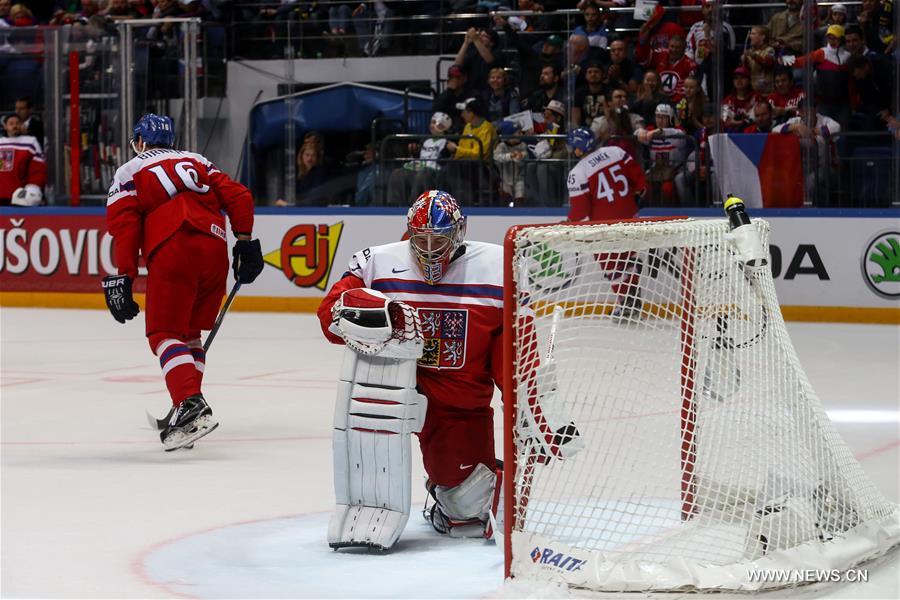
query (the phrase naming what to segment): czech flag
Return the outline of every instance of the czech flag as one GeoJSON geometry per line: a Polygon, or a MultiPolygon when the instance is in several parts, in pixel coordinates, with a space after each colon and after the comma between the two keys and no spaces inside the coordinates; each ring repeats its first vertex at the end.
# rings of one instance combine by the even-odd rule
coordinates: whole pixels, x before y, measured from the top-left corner
{"type": "Polygon", "coordinates": [[[799,139],[796,135],[771,134],[714,134],[709,139],[713,163],[722,199],[730,193],[743,199],[748,208],[800,208],[803,203],[803,177],[799,139]]]}

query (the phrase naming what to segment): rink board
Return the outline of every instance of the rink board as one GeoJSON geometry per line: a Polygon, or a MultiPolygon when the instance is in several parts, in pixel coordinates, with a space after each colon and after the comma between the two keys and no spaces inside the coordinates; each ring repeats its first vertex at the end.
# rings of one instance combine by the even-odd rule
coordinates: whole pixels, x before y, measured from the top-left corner
{"type": "MultiPolygon", "coordinates": [[[[900,211],[806,211],[758,211],[754,214],[771,222],[771,264],[784,317],[791,320],[900,323],[900,257],[893,253],[900,241],[900,211]]],[[[398,209],[369,209],[326,208],[320,209],[258,209],[254,233],[261,241],[266,267],[254,285],[243,288],[234,306],[236,310],[271,311],[314,311],[329,287],[342,276],[353,253],[368,247],[400,240],[405,233],[405,211],[398,209]]],[[[104,307],[98,280],[115,269],[103,209],[5,209],[0,210],[0,304],[5,306],[104,307]]],[[[512,225],[561,221],[565,216],[564,209],[469,209],[468,239],[499,243],[512,225]]],[[[699,218],[715,217],[718,211],[694,211],[699,218]]],[[[139,277],[134,289],[139,293],[144,290],[144,277],[139,277]]]]}

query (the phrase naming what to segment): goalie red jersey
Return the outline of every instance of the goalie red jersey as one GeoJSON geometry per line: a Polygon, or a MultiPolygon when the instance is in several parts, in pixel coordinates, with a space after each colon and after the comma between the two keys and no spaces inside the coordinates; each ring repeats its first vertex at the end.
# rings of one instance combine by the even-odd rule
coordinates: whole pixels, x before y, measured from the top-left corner
{"type": "Polygon", "coordinates": [[[323,333],[332,343],[344,343],[332,329],[332,308],[345,291],[355,288],[369,288],[382,293],[392,300],[401,301],[417,309],[424,338],[424,351],[417,368],[417,387],[429,400],[424,430],[419,435],[426,472],[434,483],[449,486],[461,484],[479,462],[490,467],[494,464],[493,413],[490,405],[495,385],[502,381],[502,312],[503,300],[502,265],[503,251],[499,245],[467,241],[454,251],[439,281],[426,283],[410,242],[404,241],[361,250],[351,259],[349,271],[329,290],[318,311],[323,333]]]}
{"type": "Polygon", "coordinates": [[[623,149],[613,146],[598,149],[587,155],[570,171],[567,182],[571,207],[568,216],[569,221],[622,219],[634,217],[638,209],[636,199],[646,188],[646,181],[639,164],[623,149]]]}
{"type": "Polygon", "coordinates": [[[345,290],[364,287],[380,291],[393,300],[400,300],[418,309],[425,340],[424,354],[419,361],[418,384],[429,399],[447,407],[466,409],[489,406],[494,391],[494,383],[502,381],[501,348],[500,344],[503,296],[501,265],[503,249],[497,245],[475,242],[466,242],[440,282],[432,285],[423,281],[409,247],[409,242],[398,242],[366,249],[355,254],[350,263],[350,269],[329,291],[318,310],[323,331],[328,339],[336,344],[344,342],[328,329],[332,322],[331,308],[345,290]]]}

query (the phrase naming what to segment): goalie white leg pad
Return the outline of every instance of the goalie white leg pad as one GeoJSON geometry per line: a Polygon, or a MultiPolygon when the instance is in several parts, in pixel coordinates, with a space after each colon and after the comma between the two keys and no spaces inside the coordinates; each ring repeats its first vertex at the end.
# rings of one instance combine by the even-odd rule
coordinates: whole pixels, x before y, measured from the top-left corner
{"type": "Polygon", "coordinates": [[[337,508],[329,526],[328,543],[333,548],[360,546],[386,550],[396,543],[409,517],[411,497],[411,447],[410,434],[421,431],[426,411],[426,398],[415,391],[416,360],[396,359],[362,355],[347,347],[344,356],[335,409],[333,439],[334,480],[337,508]]]}
{"type": "Polygon", "coordinates": [[[454,487],[434,486],[434,494],[437,503],[436,510],[440,513],[432,517],[440,519],[439,527],[452,537],[485,537],[490,538],[494,535],[491,519],[496,513],[500,495],[498,472],[490,469],[480,462],[462,483],[454,487]]]}

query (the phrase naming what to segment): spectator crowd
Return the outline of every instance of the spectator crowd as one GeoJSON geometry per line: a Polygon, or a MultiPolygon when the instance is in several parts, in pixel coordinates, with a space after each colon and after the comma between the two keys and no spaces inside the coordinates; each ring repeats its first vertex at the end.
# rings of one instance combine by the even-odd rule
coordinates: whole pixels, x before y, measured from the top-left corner
{"type": "MultiPolygon", "coordinates": [[[[299,50],[302,56],[329,55],[328,47],[359,56],[430,52],[436,39],[454,38],[453,59],[437,90],[427,134],[384,157],[373,157],[374,146],[360,151],[370,187],[381,184],[392,203],[405,203],[424,182],[449,188],[460,197],[527,205],[562,204],[565,200],[564,177],[573,160],[565,146],[565,134],[575,128],[589,128],[600,144],[621,146],[644,166],[651,185],[650,203],[694,205],[712,176],[707,140],[712,132],[793,135],[818,148],[819,168],[835,167],[836,141],[843,134],[864,132],[881,137],[850,138],[849,144],[887,144],[888,134],[900,138],[900,122],[892,99],[897,48],[893,0],[871,0],[823,5],[794,0],[758,8],[733,8],[719,0],[660,0],[651,14],[639,15],[632,10],[635,0],[581,0],[577,1],[483,0],[337,2],[206,0],[57,0],[49,2],[0,0],[0,29],[39,24],[103,27],[119,19],[186,16],[262,28],[277,45],[275,23],[292,24],[314,41],[299,50]],[[379,174],[373,164],[389,164],[397,170],[379,174]]],[[[297,155],[297,204],[325,202],[318,193],[326,167],[322,143],[304,142],[297,155]]],[[[164,25],[152,34],[164,39],[168,33],[164,25]]],[[[21,124],[41,144],[44,136],[21,124]]]]}
{"type": "MultiPolygon", "coordinates": [[[[805,11],[802,0],[786,0],[781,8],[732,11],[739,22],[731,25],[728,5],[712,0],[660,2],[646,21],[635,21],[630,13],[608,10],[632,3],[623,1],[583,0],[577,4],[581,14],[574,29],[554,30],[554,12],[530,0],[493,14],[483,27],[468,29],[448,71],[445,88],[434,100],[434,110],[451,118],[450,134],[475,135],[484,147],[485,169],[493,168],[501,201],[527,205],[558,205],[564,201],[563,164],[572,165],[561,136],[574,128],[589,128],[601,145],[619,145],[643,164],[651,187],[647,203],[690,206],[703,199],[698,186],[710,183],[709,135],[714,132],[794,135],[818,149],[808,170],[835,169],[836,140],[850,132],[844,151],[860,145],[889,145],[887,132],[900,139],[900,125],[892,103],[894,63],[898,59],[891,0],[866,0],[851,7],[837,2],[819,11],[805,11]],[[664,11],[665,4],[698,7],[693,11],[664,11]],[[804,35],[814,40],[814,48],[803,49],[804,35]],[[511,14],[517,9],[531,11],[522,15],[511,14]],[[473,115],[479,124],[477,130],[471,127],[473,115]],[[746,32],[743,45],[736,32],[746,32]]],[[[461,170],[453,162],[477,157],[456,151],[446,161],[447,168],[461,170]]],[[[463,186],[459,178],[447,177],[445,187],[463,186]]],[[[474,177],[483,189],[486,178],[474,177]]]]}

